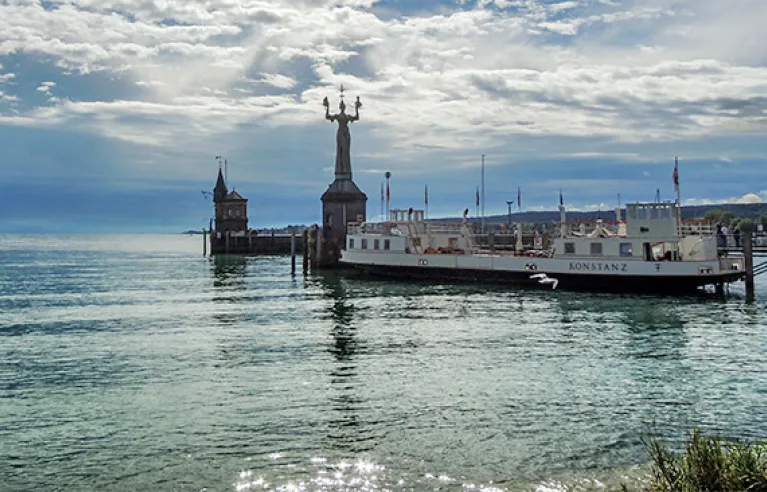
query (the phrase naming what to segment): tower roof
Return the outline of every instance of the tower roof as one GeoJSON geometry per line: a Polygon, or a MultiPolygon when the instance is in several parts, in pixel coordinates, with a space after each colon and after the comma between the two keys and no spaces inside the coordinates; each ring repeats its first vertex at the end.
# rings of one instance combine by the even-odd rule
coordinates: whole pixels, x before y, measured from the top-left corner
{"type": "Polygon", "coordinates": [[[232,201],[236,200],[243,201],[248,201],[244,197],[237,192],[233,190],[233,191],[227,194],[225,198],[226,201],[232,201]]]}
{"type": "Polygon", "coordinates": [[[228,194],[228,190],[226,186],[221,168],[219,168],[216,184],[213,191],[214,201],[216,202],[224,200],[228,194]]]}

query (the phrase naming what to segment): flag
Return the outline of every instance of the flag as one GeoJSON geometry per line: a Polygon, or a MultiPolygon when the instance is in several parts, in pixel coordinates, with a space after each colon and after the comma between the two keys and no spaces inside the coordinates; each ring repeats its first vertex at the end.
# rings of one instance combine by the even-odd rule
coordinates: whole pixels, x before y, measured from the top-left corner
{"type": "Polygon", "coordinates": [[[517,199],[518,207],[521,211],[521,187],[518,187],[518,192],[517,199]]]}
{"type": "Polygon", "coordinates": [[[476,193],[476,206],[479,207],[480,205],[480,194],[479,189],[477,186],[476,193]]]}
{"type": "Polygon", "coordinates": [[[384,184],[385,183],[381,182],[380,191],[381,196],[381,200],[383,201],[385,197],[384,184]]]}
{"type": "Polygon", "coordinates": [[[562,191],[560,188],[559,197],[559,204],[562,205],[563,205],[563,196],[562,191]]]}
{"type": "Polygon", "coordinates": [[[387,181],[386,188],[386,200],[388,204],[390,201],[390,191],[389,184],[387,181]]]}
{"type": "Polygon", "coordinates": [[[425,193],[424,197],[425,201],[425,205],[428,206],[428,185],[425,185],[425,193]]]}
{"type": "Polygon", "coordinates": [[[678,163],[678,158],[675,158],[675,165],[673,173],[673,180],[675,188],[675,191],[678,192],[679,190],[679,184],[678,163]]]}

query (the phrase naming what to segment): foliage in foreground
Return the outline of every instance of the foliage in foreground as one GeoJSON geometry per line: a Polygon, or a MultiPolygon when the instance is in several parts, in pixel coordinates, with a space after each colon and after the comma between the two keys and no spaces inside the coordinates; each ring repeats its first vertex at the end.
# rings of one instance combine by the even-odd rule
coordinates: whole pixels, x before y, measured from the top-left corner
{"type": "Polygon", "coordinates": [[[648,490],[659,492],[740,491],[767,492],[767,444],[730,441],[720,436],[703,436],[699,429],[695,429],[685,444],[684,450],[680,452],[671,451],[665,443],[657,439],[650,439],[645,442],[651,457],[651,476],[648,490]]]}

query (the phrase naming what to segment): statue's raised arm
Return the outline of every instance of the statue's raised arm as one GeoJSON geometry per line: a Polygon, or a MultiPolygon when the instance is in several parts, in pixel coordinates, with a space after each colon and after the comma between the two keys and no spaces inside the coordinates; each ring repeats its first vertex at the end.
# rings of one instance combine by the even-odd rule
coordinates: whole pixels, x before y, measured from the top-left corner
{"type": "Polygon", "coordinates": [[[326,119],[327,119],[332,122],[335,120],[335,116],[330,114],[329,111],[329,102],[327,97],[324,97],[323,102],[323,106],[325,107],[326,111],[326,116],[325,114],[326,119]]]}
{"type": "Polygon", "coordinates": [[[355,104],[355,114],[353,118],[351,118],[351,121],[357,121],[359,118],[359,110],[362,106],[359,96],[357,96],[355,104]]]}

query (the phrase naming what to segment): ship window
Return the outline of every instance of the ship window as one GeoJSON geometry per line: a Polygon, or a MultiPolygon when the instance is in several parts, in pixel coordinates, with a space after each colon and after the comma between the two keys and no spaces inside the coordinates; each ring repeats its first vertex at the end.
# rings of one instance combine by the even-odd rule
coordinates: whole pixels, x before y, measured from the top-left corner
{"type": "Polygon", "coordinates": [[[620,243],[620,256],[629,257],[633,255],[632,244],[633,243],[620,243]]]}
{"type": "Polygon", "coordinates": [[[367,249],[368,244],[368,240],[366,239],[362,239],[361,242],[361,249],[367,249]]]}
{"type": "Polygon", "coordinates": [[[636,209],[637,215],[637,219],[642,220],[644,220],[646,217],[646,212],[645,208],[641,207],[640,207],[636,209]]]}
{"type": "Polygon", "coordinates": [[[355,243],[354,238],[350,238],[349,241],[349,249],[354,249],[355,245],[355,243]]]}
{"type": "Polygon", "coordinates": [[[593,255],[601,255],[603,254],[602,247],[602,243],[600,242],[593,242],[591,243],[590,244],[590,254],[593,255]]]}
{"type": "Polygon", "coordinates": [[[379,250],[380,248],[380,241],[379,239],[375,239],[374,242],[374,248],[372,249],[379,250]]]}
{"type": "Polygon", "coordinates": [[[452,237],[448,239],[448,246],[451,248],[457,248],[458,244],[458,238],[454,238],[452,237]]]}
{"type": "Polygon", "coordinates": [[[385,239],[384,242],[384,250],[390,250],[390,241],[389,239],[385,239]]]}
{"type": "Polygon", "coordinates": [[[575,243],[571,242],[567,242],[565,243],[564,244],[564,253],[567,254],[575,254],[575,243]]]}
{"type": "Polygon", "coordinates": [[[653,219],[657,219],[659,216],[659,212],[658,208],[654,207],[651,210],[651,218],[653,219]]]}

